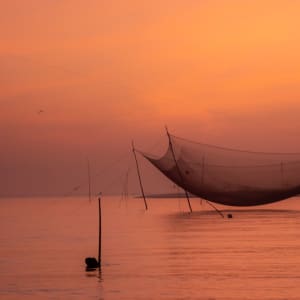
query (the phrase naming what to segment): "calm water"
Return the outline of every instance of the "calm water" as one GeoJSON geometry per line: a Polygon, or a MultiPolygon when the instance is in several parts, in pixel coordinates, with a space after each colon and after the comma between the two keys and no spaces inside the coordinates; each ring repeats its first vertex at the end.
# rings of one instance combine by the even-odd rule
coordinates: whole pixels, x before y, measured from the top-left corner
{"type": "Polygon", "coordinates": [[[0,299],[135,299],[203,299],[207,300],[252,299],[300,299],[300,199],[296,198],[253,209],[225,209],[233,215],[233,219],[223,219],[206,204],[201,205],[199,200],[193,198],[193,208],[198,211],[188,215],[185,199],[149,199],[149,211],[145,213],[141,199],[122,200],[118,197],[103,197],[102,206],[103,232],[102,271],[85,272],[84,258],[88,256],[97,256],[97,240],[98,204],[96,200],[90,204],[86,198],[36,198],[0,199],[0,299]]]}

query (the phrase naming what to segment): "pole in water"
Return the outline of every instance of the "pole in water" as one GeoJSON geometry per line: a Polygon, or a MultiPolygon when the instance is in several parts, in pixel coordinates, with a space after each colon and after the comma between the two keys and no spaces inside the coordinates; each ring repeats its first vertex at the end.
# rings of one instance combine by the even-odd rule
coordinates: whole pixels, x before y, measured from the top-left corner
{"type": "Polygon", "coordinates": [[[102,224],[101,215],[102,217],[101,208],[101,197],[99,194],[98,200],[99,216],[99,233],[98,250],[98,264],[100,268],[101,265],[101,258],[102,242],[102,224]]]}
{"type": "Polygon", "coordinates": [[[207,200],[206,201],[207,203],[216,210],[217,214],[218,212],[223,219],[224,217],[223,213],[219,210],[211,203],[207,200]]]}
{"type": "MultiPolygon", "coordinates": [[[[184,180],[176,159],[175,154],[173,147],[172,140],[171,142],[171,137],[167,127],[166,125],[166,130],[169,141],[169,146],[175,163],[178,173],[179,176],[182,184],[184,184],[184,180]]],[[[192,212],[192,206],[191,208],[190,198],[186,189],[184,189],[187,201],[189,206],[190,212],[192,212]]]]}
{"type": "Polygon", "coordinates": [[[101,244],[102,238],[102,231],[101,212],[101,198],[100,193],[98,198],[99,216],[99,232],[98,251],[98,262],[96,258],[92,257],[88,257],[85,259],[86,267],[87,270],[93,270],[101,267],[101,254],[102,242],[101,244]]]}
{"type": "Polygon", "coordinates": [[[133,140],[132,142],[132,148],[135,159],[137,171],[138,176],[139,180],[140,187],[142,195],[144,200],[145,208],[147,211],[148,207],[144,191],[141,178],[138,162],[135,149],[134,146],[133,140]]]}

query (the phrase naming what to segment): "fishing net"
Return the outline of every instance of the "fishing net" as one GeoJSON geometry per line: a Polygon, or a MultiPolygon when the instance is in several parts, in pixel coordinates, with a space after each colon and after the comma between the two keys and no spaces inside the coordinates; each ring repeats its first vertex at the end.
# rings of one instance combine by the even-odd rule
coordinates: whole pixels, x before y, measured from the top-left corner
{"type": "Polygon", "coordinates": [[[170,141],[169,146],[165,154],[161,157],[156,157],[143,153],[146,158],[165,175],[174,182],[190,193],[213,202],[227,205],[238,206],[252,206],[275,202],[281,200],[294,196],[300,193],[300,153],[269,153],[245,151],[230,149],[194,142],[170,135],[170,141]]]}

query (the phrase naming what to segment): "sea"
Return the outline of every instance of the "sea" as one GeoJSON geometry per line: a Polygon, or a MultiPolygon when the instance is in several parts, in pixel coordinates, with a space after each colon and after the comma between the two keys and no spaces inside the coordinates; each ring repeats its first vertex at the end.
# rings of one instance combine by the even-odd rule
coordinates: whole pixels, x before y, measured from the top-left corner
{"type": "Polygon", "coordinates": [[[243,208],[216,206],[223,214],[224,218],[203,200],[192,198],[193,213],[189,213],[186,200],[169,198],[148,199],[148,211],[145,210],[143,200],[139,198],[102,195],[101,200],[102,245],[101,250],[101,269],[87,270],[85,264],[85,257],[98,257],[98,199],[94,197],[91,201],[86,197],[36,197],[0,198],[0,299],[10,300],[71,299],[119,300],[156,299],[184,300],[188,299],[211,300],[284,300],[300,300],[300,198],[297,197],[269,205],[243,208]]]}

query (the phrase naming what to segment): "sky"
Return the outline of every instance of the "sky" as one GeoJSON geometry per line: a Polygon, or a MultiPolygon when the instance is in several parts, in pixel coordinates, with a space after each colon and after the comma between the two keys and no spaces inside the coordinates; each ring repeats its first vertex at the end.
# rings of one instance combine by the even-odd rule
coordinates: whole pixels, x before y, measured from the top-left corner
{"type": "MultiPolygon", "coordinates": [[[[113,0],[109,1],[93,0],[2,0],[0,14],[0,138],[0,196],[31,195],[56,195],[68,193],[76,186],[86,186],[86,167],[88,158],[91,165],[94,192],[107,188],[107,192],[119,192],[128,166],[132,164],[131,141],[134,140],[137,148],[149,151],[166,139],[165,128],[166,124],[172,134],[195,140],[229,147],[262,151],[287,151],[300,152],[300,32],[300,1],[238,0],[151,0],[113,0]]],[[[154,171],[145,164],[143,173],[149,188],[157,186],[154,171]]],[[[86,187],[78,190],[85,192],[86,187]]]]}

